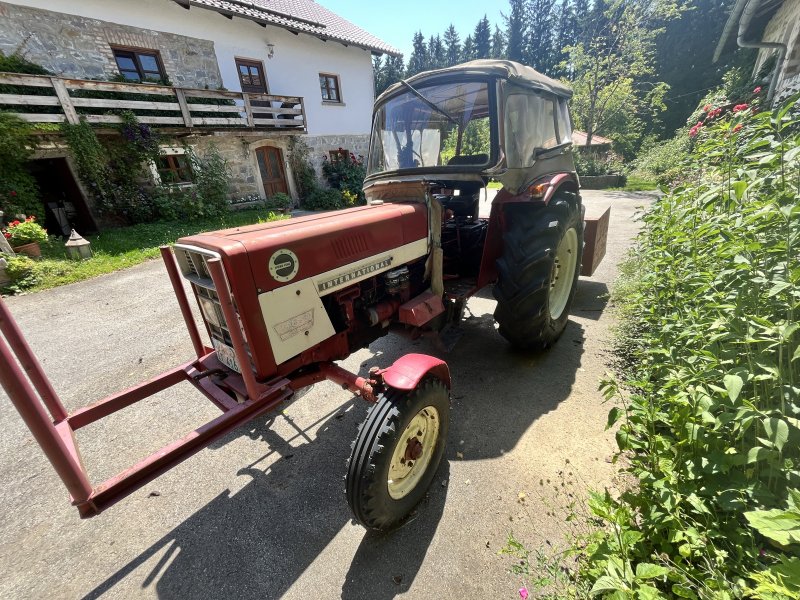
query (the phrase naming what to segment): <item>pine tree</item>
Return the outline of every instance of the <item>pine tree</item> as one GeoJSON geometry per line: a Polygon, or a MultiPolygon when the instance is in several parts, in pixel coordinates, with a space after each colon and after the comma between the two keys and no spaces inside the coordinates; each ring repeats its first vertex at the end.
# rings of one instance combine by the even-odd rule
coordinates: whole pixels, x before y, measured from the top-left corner
{"type": "Polygon", "coordinates": [[[556,62],[553,72],[553,76],[571,79],[572,73],[566,59],[563,49],[575,45],[578,41],[578,25],[573,0],[562,0],[560,6],[557,10],[556,23],[556,31],[554,37],[554,51],[556,55],[556,62]]]}
{"type": "Polygon", "coordinates": [[[491,54],[491,58],[496,59],[505,58],[505,41],[503,33],[497,25],[495,25],[495,30],[492,39],[491,54]]]}
{"type": "Polygon", "coordinates": [[[468,35],[464,42],[462,47],[461,60],[463,62],[472,61],[475,57],[475,52],[473,39],[471,35],[468,35]]]}
{"type": "Polygon", "coordinates": [[[451,66],[460,62],[461,56],[461,50],[460,37],[452,24],[451,24],[444,33],[443,40],[445,51],[445,66],[451,66]]]}
{"type": "Polygon", "coordinates": [[[575,35],[576,41],[572,43],[586,43],[591,37],[589,33],[590,25],[590,12],[591,4],[590,0],[574,0],[574,5],[573,9],[575,22],[575,35]]]}
{"type": "Polygon", "coordinates": [[[506,55],[509,60],[520,62],[524,61],[526,50],[526,46],[525,41],[527,37],[526,4],[526,0],[509,0],[510,8],[509,16],[503,15],[505,23],[505,37],[507,42],[506,51],[506,55]]]}
{"type": "Polygon", "coordinates": [[[477,24],[473,34],[474,54],[474,58],[481,59],[489,58],[491,51],[491,31],[489,22],[487,16],[485,15],[477,24]]]}
{"type": "Polygon", "coordinates": [[[432,69],[436,69],[444,67],[446,62],[445,51],[444,45],[440,36],[437,35],[429,37],[428,48],[429,63],[427,68],[432,69]]]}
{"type": "Polygon", "coordinates": [[[385,87],[383,82],[384,70],[382,56],[378,55],[373,57],[373,70],[374,90],[376,97],[385,87]]]}
{"type": "Polygon", "coordinates": [[[526,43],[525,62],[541,72],[547,74],[552,74],[556,65],[560,60],[560,56],[556,56],[553,48],[554,26],[554,10],[555,0],[529,0],[527,7],[527,21],[529,25],[526,43]]]}
{"type": "Polygon", "coordinates": [[[405,71],[403,56],[399,55],[400,56],[387,56],[383,66],[381,75],[380,77],[381,87],[376,87],[376,94],[380,94],[387,88],[402,79],[405,71]]]}
{"type": "Polygon", "coordinates": [[[410,56],[406,72],[406,77],[409,77],[425,70],[429,61],[428,56],[428,51],[426,43],[422,33],[419,30],[414,36],[411,56],[410,56]]]}

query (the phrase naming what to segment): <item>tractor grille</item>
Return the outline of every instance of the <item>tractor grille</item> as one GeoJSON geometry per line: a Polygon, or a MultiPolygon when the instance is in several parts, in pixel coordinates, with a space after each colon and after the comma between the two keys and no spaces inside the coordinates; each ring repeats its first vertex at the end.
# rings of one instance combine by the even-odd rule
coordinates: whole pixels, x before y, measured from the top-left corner
{"type": "MultiPolygon", "coordinates": [[[[178,263],[185,278],[189,281],[196,296],[213,345],[215,341],[233,348],[229,325],[225,320],[218,295],[208,269],[207,260],[219,257],[216,253],[193,247],[175,245],[175,253],[178,263]]],[[[240,323],[237,323],[245,340],[245,346],[252,367],[253,361],[246,335],[240,323]]],[[[238,310],[234,298],[234,309],[239,318],[238,310]]]]}

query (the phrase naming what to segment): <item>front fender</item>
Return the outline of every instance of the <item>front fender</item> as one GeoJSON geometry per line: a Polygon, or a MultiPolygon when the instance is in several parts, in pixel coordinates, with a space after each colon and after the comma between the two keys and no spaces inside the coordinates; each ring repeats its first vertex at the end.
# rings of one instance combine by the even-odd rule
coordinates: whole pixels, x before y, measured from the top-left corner
{"type": "Polygon", "coordinates": [[[396,389],[409,391],[415,389],[419,383],[426,375],[430,374],[443,382],[447,388],[451,389],[451,379],[449,369],[446,363],[440,359],[428,355],[411,353],[403,356],[396,361],[389,367],[381,371],[384,382],[389,386],[396,389]]]}

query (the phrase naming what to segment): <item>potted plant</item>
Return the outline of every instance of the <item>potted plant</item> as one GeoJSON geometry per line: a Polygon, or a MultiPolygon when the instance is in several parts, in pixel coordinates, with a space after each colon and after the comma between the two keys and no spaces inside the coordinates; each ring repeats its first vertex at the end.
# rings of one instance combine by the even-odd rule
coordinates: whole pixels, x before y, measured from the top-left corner
{"type": "Polygon", "coordinates": [[[3,230],[3,234],[15,252],[34,257],[41,257],[40,243],[46,242],[48,238],[46,230],[35,222],[35,217],[31,216],[22,221],[14,220],[3,230]]]}

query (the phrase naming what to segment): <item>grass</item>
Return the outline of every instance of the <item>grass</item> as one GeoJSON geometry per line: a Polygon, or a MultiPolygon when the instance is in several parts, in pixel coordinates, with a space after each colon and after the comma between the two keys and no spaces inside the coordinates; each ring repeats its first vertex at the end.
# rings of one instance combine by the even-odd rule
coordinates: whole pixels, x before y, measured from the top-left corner
{"type": "Polygon", "coordinates": [[[7,291],[39,291],[92,278],[134,266],[158,257],[160,246],[173,243],[180,237],[209,231],[280,219],[280,215],[256,209],[232,212],[222,217],[185,222],[179,221],[144,224],[106,230],[100,234],[86,237],[91,243],[93,258],[82,261],[74,261],[66,258],[62,240],[57,239],[42,245],[42,258],[34,262],[31,273],[24,280],[12,285],[7,291]]]}
{"type": "Polygon", "coordinates": [[[626,186],[619,188],[613,188],[614,190],[621,191],[635,192],[638,191],[653,191],[660,188],[656,182],[643,178],[632,175],[627,177],[626,186]]]}

